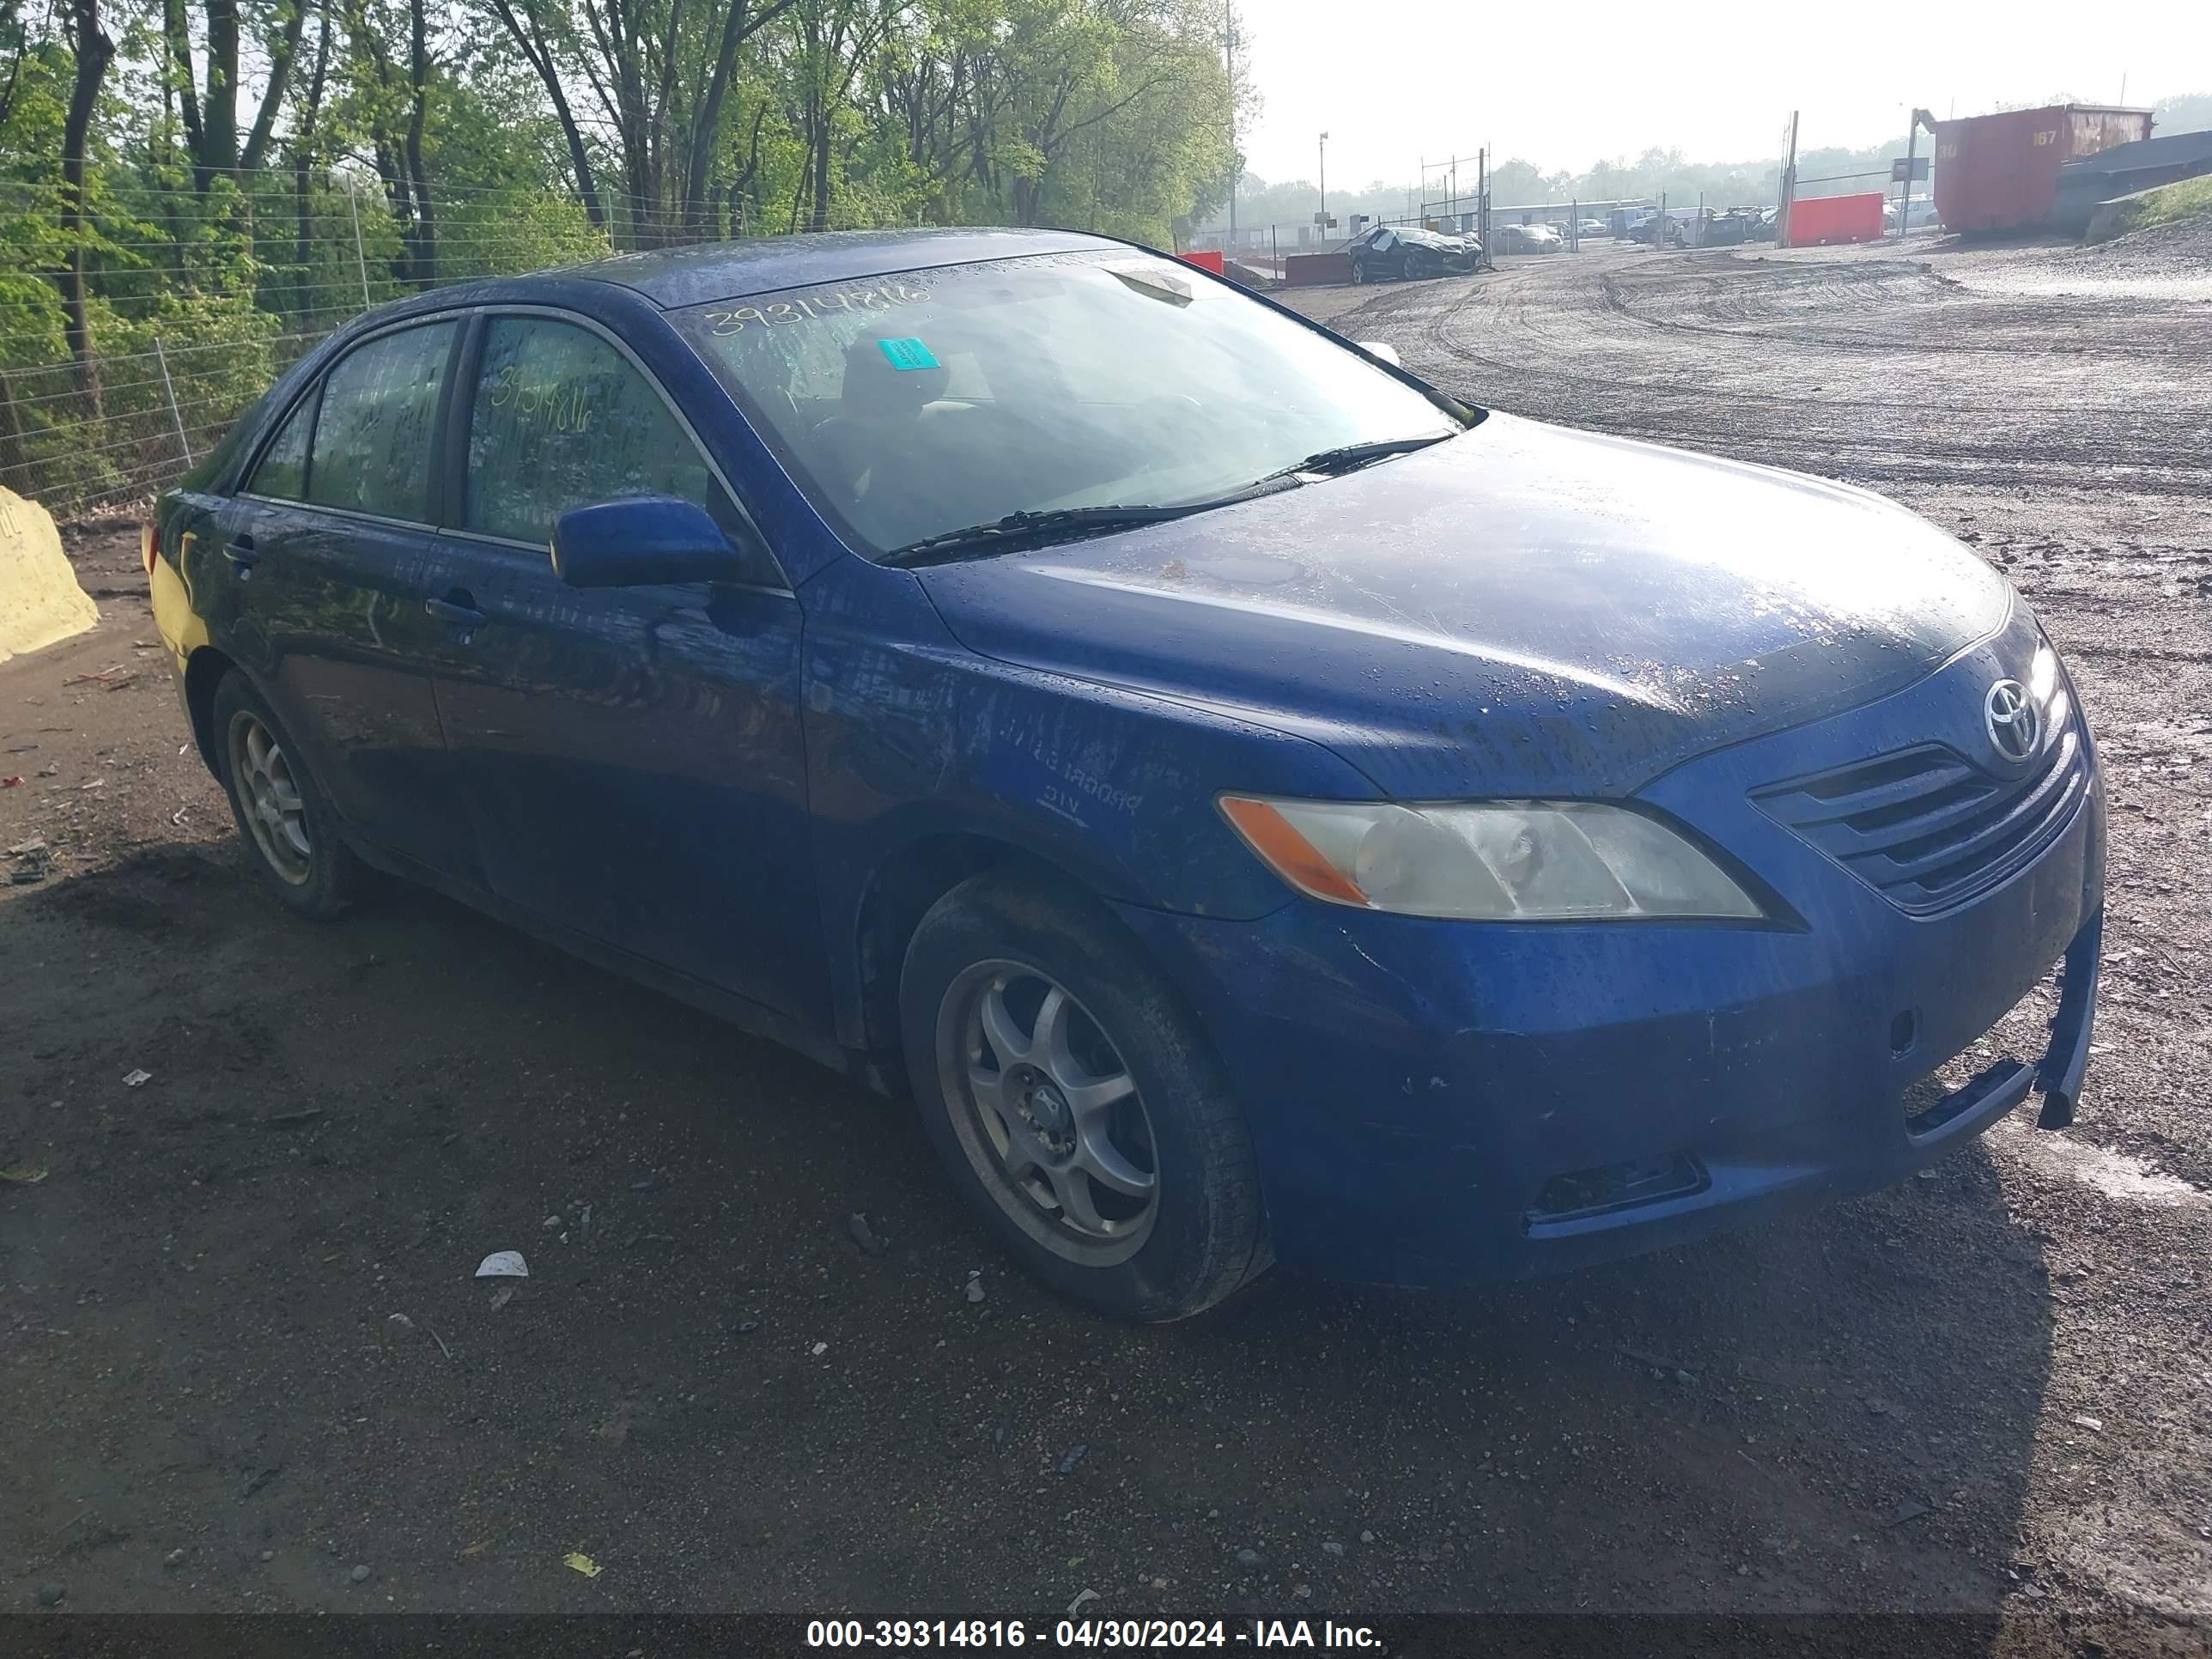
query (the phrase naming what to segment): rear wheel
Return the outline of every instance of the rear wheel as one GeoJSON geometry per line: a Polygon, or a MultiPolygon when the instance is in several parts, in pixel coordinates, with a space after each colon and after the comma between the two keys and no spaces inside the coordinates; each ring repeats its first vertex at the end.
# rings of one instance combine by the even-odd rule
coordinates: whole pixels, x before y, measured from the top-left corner
{"type": "Polygon", "coordinates": [[[222,764],[222,777],[241,836],[248,843],[264,883],[287,907],[314,920],[330,919],[346,908],[359,882],[359,862],[339,838],[328,805],[297,756],[296,747],[267,705],[234,671],[218,685],[213,704],[213,721],[222,764]]]}
{"type": "Polygon", "coordinates": [[[902,981],[902,1025],[909,1075],[927,1133],[963,1195],[1026,1270],[1058,1289],[1125,1317],[1162,1322],[1194,1315],[1226,1297],[1269,1261],[1250,1139],[1216,1060],[1170,988],[1100,911],[1042,880],[988,872],[946,894],[922,921],[908,952],[902,981]]]}
{"type": "Polygon", "coordinates": [[[1353,283],[1364,285],[1370,280],[1368,264],[1364,260],[1355,258],[1351,263],[1351,276],[1353,283]]]}

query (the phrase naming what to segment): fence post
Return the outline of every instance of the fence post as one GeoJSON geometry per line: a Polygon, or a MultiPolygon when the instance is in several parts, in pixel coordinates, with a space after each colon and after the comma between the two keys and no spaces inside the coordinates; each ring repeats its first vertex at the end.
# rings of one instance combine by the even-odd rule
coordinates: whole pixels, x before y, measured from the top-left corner
{"type": "Polygon", "coordinates": [[[347,181],[347,191],[356,250],[357,265],[362,293],[364,311],[372,305],[366,273],[365,257],[359,219],[356,191],[353,178],[349,174],[347,181]]]}
{"type": "Polygon", "coordinates": [[[161,340],[157,334],[152,340],[176,437],[188,471],[194,464],[194,459],[185,435],[161,340]]]}
{"type": "Polygon", "coordinates": [[[0,369],[0,478],[23,467],[27,459],[25,453],[24,435],[7,370],[0,369]]]}

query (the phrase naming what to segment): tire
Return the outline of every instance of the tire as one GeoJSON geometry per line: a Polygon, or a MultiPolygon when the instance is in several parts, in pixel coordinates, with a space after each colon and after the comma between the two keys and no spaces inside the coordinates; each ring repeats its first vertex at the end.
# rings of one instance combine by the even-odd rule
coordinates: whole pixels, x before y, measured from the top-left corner
{"type": "Polygon", "coordinates": [[[1355,285],[1365,285],[1370,280],[1368,267],[1364,260],[1355,258],[1351,263],[1351,279],[1355,285]]]}
{"type": "Polygon", "coordinates": [[[361,884],[362,866],[339,835],[334,816],[283,725],[240,672],[232,672],[221,681],[213,701],[212,720],[221,775],[239,830],[264,884],[286,908],[313,920],[331,920],[347,908],[361,884]]]}
{"type": "Polygon", "coordinates": [[[1427,258],[1423,257],[1419,258],[1409,258],[1405,267],[1405,276],[1407,280],[1422,280],[1429,278],[1435,274],[1427,258]]]}
{"type": "Polygon", "coordinates": [[[1102,910],[1074,892],[1029,875],[987,871],[945,895],[921,921],[906,955],[901,981],[901,1024],[908,1075],[927,1133],[963,1196],[1025,1271],[1059,1291],[1121,1317],[1155,1323],[1192,1316],[1225,1298],[1272,1261],[1251,1141],[1218,1061],[1179,999],[1102,910]],[[1087,1110],[1071,1095],[1079,1088],[1098,1097],[1087,1110]],[[1037,1041],[1048,1020],[1060,1040],[1037,1041]]]}

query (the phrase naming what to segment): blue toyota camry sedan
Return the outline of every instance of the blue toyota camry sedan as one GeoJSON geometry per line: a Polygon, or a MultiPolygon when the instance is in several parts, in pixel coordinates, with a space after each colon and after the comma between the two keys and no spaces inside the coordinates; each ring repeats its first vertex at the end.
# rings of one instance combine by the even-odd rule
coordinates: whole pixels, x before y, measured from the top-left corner
{"type": "Polygon", "coordinates": [[[367,314],[303,360],[155,515],[145,562],[191,725],[271,893],[307,917],[339,911],[368,867],[420,881],[913,1100],[951,1177],[1009,1251],[1042,1279],[1127,1316],[1164,1321],[1205,1309],[1275,1261],[1363,1281],[1437,1285],[1582,1263],[1895,1180],[2039,1094],[2043,1123],[2069,1121],[2089,1050],[2105,842],[2094,742],[2064,667],[2008,581],[1917,516],[1859,489],[1477,410],[1258,295],[1133,245],[1062,232],[972,230],[828,236],[655,253],[430,294],[367,314]],[[2057,965],[2048,1045],[1946,1088],[1935,1079],[2057,965]]]}

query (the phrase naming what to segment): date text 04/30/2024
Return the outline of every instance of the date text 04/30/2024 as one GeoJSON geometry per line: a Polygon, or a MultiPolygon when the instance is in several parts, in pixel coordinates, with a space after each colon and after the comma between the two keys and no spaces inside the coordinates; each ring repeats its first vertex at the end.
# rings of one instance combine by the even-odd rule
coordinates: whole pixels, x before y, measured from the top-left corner
{"type": "Polygon", "coordinates": [[[923,1649],[1044,1647],[1090,1650],[1167,1648],[1337,1649],[1381,1652],[1381,1639],[1370,1626],[1326,1620],[1085,1620],[1063,1619],[1048,1628],[1019,1620],[810,1620],[806,1630],[806,1646],[815,1649],[923,1649]]]}

